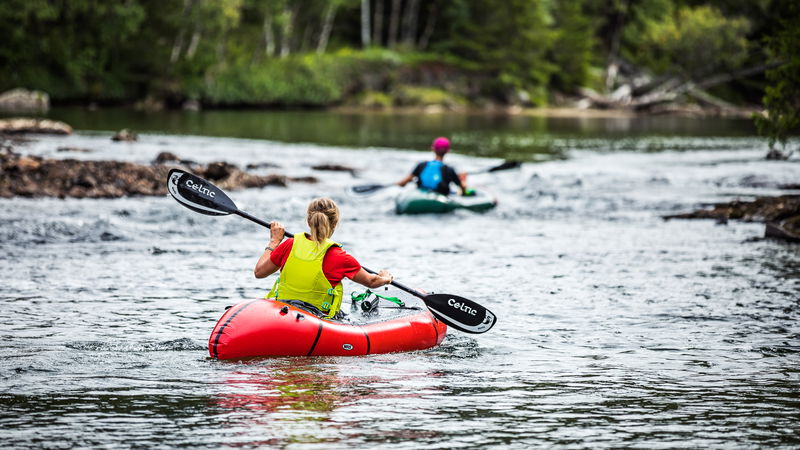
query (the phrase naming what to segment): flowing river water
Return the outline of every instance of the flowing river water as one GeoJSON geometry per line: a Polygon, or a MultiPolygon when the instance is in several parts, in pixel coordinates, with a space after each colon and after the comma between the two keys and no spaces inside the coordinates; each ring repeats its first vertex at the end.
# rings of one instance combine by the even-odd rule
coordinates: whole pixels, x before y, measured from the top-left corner
{"type": "MultiPolygon", "coordinates": [[[[305,206],[314,196],[327,195],[338,201],[344,217],[334,237],[367,267],[390,269],[398,281],[430,291],[461,295],[487,306],[499,316],[494,330],[479,336],[450,331],[442,346],[418,352],[345,358],[270,358],[227,363],[209,359],[205,341],[226,306],[263,295],[273,280],[255,280],[251,271],[267,240],[267,231],[238,217],[215,218],[194,214],[167,197],[106,200],[0,199],[0,407],[0,439],[6,448],[141,447],[435,448],[628,447],[798,447],[800,436],[800,246],[763,239],[763,224],[662,220],[661,215],[687,211],[710,202],[782,193],[777,187],[800,179],[799,163],[763,161],[767,146],[739,121],[714,134],[714,122],[686,121],[663,132],[590,121],[568,133],[553,132],[553,121],[528,123],[491,137],[504,124],[468,119],[436,132],[422,117],[413,141],[397,141],[402,129],[381,139],[383,126],[360,125],[365,132],[329,142],[293,128],[315,117],[297,113],[275,137],[231,131],[247,138],[198,136],[200,131],[161,124],[168,133],[145,133],[135,144],[112,144],[109,131],[81,132],[66,138],[45,137],[16,149],[20,152],[60,158],[115,159],[148,163],[162,150],[200,162],[275,163],[257,172],[318,176],[321,182],[229,192],[240,208],[260,218],[283,221],[289,231],[302,231],[305,206]],[[419,152],[436,134],[449,134],[473,155],[451,154],[447,159],[460,170],[478,170],[502,162],[498,157],[525,156],[521,169],[471,176],[471,184],[494,192],[500,206],[482,215],[464,212],[440,216],[396,216],[393,211],[394,187],[365,197],[347,191],[354,184],[395,180],[428,155],[419,152]],[[338,163],[360,169],[358,174],[313,171],[312,164],[338,163]],[[82,147],[92,153],[58,153],[58,147],[82,147]]],[[[75,116],[80,129],[94,128],[75,116]]]]}

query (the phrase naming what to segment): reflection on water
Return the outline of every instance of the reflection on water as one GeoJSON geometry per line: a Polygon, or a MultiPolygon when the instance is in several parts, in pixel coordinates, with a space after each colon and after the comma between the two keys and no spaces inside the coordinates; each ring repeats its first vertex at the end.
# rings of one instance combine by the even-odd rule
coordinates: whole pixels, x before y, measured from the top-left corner
{"type": "MultiPolygon", "coordinates": [[[[280,162],[280,172],[293,176],[317,175],[321,182],[231,192],[240,208],[266,220],[280,219],[291,232],[303,229],[306,203],[315,196],[330,195],[341,205],[342,219],[335,238],[368,267],[389,268],[400,282],[429,291],[462,295],[490,307],[500,320],[490,333],[476,336],[450,331],[442,345],[425,351],[351,358],[281,358],[222,363],[207,358],[207,338],[226,305],[262,296],[272,282],[254,279],[251,272],[268,232],[236,217],[213,218],[194,214],[165,197],[106,200],[13,199],[0,201],[0,421],[0,438],[7,447],[364,447],[441,448],[464,447],[798,447],[800,375],[800,246],[764,240],[762,224],[662,220],[660,216],[714,202],[782,193],[776,186],[797,181],[800,165],[764,161],[765,143],[751,137],[659,137],[625,138],[552,136],[568,159],[525,164],[518,170],[471,176],[472,184],[489,188],[500,200],[497,208],[484,214],[406,217],[394,215],[394,187],[369,196],[356,196],[346,189],[356,183],[391,180],[419,159],[417,152],[185,136],[143,135],[137,144],[111,144],[108,133],[41,139],[19,150],[47,156],[148,161],[164,149],[200,162],[224,159],[243,166],[252,162],[280,162]],[[361,169],[360,175],[315,172],[311,165],[333,161],[361,169]],[[55,149],[61,146],[84,147],[93,152],[66,156],[55,149]]],[[[456,154],[447,157],[466,171],[491,166],[499,161],[456,154]]]]}
{"type": "MultiPolygon", "coordinates": [[[[422,150],[428,149],[433,136],[450,136],[456,151],[477,156],[486,156],[535,161],[538,155],[554,154],[562,157],[565,151],[586,145],[586,140],[600,137],[619,140],[623,147],[631,147],[637,138],[646,136],[701,137],[726,136],[752,136],[755,132],[751,119],[712,118],[700,120],[689,117],[647,117],[612,118],[580,117],[576,118],[511,115],[461,114],[437,114],[355,113],[316,111],[233,111],[223,110],[196,112],[168,111],[147,113],[115,108],[94,111],[78,108],[54,108],[48,116],[65,121],[80,130],[116,130],[129,128],[142,132],[238,137],[289,142],[299,142],[361,148],[368,147],[389,147],[422,150]]],[[[609,145],[607,140],[600,145],[609,145]]]]}
{"type": "MultiPolygon", "coordinates": [[[[361,405],[387,402],[397,404],[403,403],[416,404],[422,402],[423,395],[434,395],[438,389],[412,390],[402,387],[391,388],[397,384],[405,385],[419,383],[423,378],[427,384],[436,379],[437,373],[370,374],[358,372],[347,374],[341,372],[352,366],[347,358],[275,358],[256,360],[235,364],[224,362],[218,364],[231,366],[231,370],[224,381],[223,392],[214,399],[214,406],[225,416],[228,427],[247,429],[246,435],[256,440],[246,442],[237,437],[226,443],[233,446],[283,445],[295,443],[336,443],[346,439],[352,442],[375,441],[371,428],[382,429],[384,424],[392,421],[390,415],[366,410],[362,413],[352,414],[349,409],[359,410],[361,405]]],[[[397,439],[436,437],[437,433],[415,433],[411,430],[394,432],[388,431],[382,436],[385,441],[397,439]]]]}
{"type": "MultiPolygon", "coordinates": [[[[216,401],[219,406],[235,411],[244,409],[270,413],[282,409],[323,413],[330,412],[343,400],[336,389],[344,381],[337,376],[335,367],[321,366],[314,359],[299,358],[267,360],[262,363],[251,362],[246,364],[247,371],[237,370],[230,374],[230,378],[225,380],[227,394],[221,395],[216,401]]],[[[321,415],[314,420],[324,420],[325,416],[321,415]]]]}

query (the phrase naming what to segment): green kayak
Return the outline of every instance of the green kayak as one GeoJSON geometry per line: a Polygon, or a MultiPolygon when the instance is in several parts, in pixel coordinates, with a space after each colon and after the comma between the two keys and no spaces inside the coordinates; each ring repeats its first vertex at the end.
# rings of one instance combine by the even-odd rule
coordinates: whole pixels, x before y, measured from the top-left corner
{"type": "Polygon", "coordinates": [[[405,214],[444,213],[453,211],[457,209],[465,209],[477,212],[481,212],[494,208],[497,203],[496,199],[492,196],[484,192],[476,191],[475,195],[467,196],[454,195],[446,196],[435,192],[418,189],[409,189],[400,194],[396,199],[396,214],[405,214]]]}

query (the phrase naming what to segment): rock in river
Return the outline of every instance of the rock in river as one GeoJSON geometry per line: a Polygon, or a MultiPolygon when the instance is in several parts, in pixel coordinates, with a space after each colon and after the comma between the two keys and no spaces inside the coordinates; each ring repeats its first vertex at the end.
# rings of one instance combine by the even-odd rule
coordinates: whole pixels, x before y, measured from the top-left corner
{"type": "MultiPolygon", "coordinates": [[[[143,165],[129,162],[111,161],[82,161],[71,159],[47,159],[37,156],[20,156],[8,147],[0,149],[0,197],[8,198],[16,196],[33,197],[115,198],[119,197],[145,195],[165,195],[167,174],[174,165],[161,164],[143,165]]],[[[295,179],[280,175],[259,176],[246,173],[235,166],[224,162],[217,162],[202,166],[194,167],[190,170],[200,176],[214,179],[222,189],[233,189],[268,186],[287,186],[288,181],[299,181],[314,182],[314,179],[295,179]]]]}
{"type": "Polygon", "coordinates": [[[67,135],[72,134],[73,130],[68,124],[62,122],[45,119],[25,118],[14,118],[10,119],[0,120],[0,133],[8,134],[29,133],[67,135]]]}

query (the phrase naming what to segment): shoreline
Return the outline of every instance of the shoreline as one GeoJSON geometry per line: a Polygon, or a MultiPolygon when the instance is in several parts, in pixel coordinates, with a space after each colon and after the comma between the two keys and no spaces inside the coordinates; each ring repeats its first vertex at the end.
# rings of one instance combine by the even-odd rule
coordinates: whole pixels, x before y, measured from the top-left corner
{"type": "MultiPolygon", "coordinates": [[[[405,115],[443,115],[447,114],[471,116],[506,116],[589,119],[632,119],[654,117],[725,118],[736,119],[752,119],[753,115],[762,113],[761,109],[753,105],[726,109],[705,108],[694,105],[672,105],[659,110],[647,111],[637,111],[632,108],[585,108],[569,106],[524,107],[513,105],[495,105],[483,107],[470,106],[456,107],[441,105],[415,106],[395,106],[383,108],[355,105],[340,105],[324,107],[265,107],[243,106],[224,107],[212,106],[193,109],[171,108],[141,108],[131,104],[109,105],[105,106],[67,103],[53,105],[52,109],[75,109],[100,113],[105,110],[125,110],[144,114],[153,113],[185,113],[189,114],[226,111],[267,112],[314,111],[342,114],[405,115]]],[[[17,113],[6,111],[0,111],[0,119],[18,118],[22,115],[38,118],[47,118],[50,111],[35,113],[17,113]]]]}

